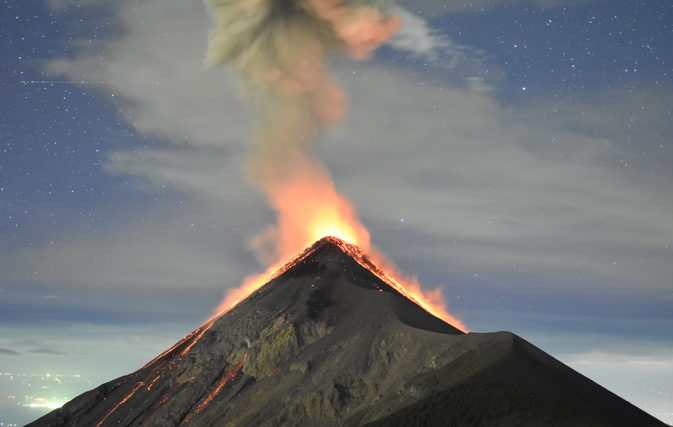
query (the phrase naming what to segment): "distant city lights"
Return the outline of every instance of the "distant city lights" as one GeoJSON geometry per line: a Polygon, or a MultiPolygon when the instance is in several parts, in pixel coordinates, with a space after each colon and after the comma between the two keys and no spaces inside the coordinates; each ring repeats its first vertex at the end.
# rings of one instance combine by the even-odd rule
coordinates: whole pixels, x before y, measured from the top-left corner
{"type": "Polygon", "coordinates": [[[32,408],[46,408],[55,409],[63,407],[63,403],[55,402],[45,402],[43,403],[35,403],[25,404],[22,406],[28,406],[32,408]]]}
{"type": "Polygon", "coordinates": [[[0,372],[0,406],[0,427],[9,426],[18,426],[12,418],[22,412],[14,412],[11,416],[5,412],[9,408],[26,408],[21,410],[37,414],[36,415],[60,408],[72,398],[80,394],[91,387],[91,383],[87,378],[80,375],[42,374],[16,374],[0,372]]]}

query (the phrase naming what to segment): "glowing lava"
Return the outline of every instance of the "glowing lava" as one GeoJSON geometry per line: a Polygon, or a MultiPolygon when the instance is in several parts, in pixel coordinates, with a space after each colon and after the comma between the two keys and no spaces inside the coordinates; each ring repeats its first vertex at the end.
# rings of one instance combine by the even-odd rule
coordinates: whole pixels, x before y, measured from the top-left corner
{"type": "Polygon", "coordinates": [[[217,386],[214,391],[210,393],[206,399],[202,401],[198,408],[190,415],[186,418],[185,422],[191,422],[192,417],[198,417],[199,413],[217,396],[225,385],[229,381],[237,374],[244,364],[247,356],[247,352],[244,356],[243,360],[227,373],[227,367],[225,367],[224,376],[220,380],[217,386]]]}
{"type": "Polygon", "coordinates": [[[369,270],[397,291],[430,313],[464,332],[469,331],[460,320],[448,313],[440,287],[434,290],[423,290],[415,278],[406,278],[399,274],[391,263],[387,260],[382,255],[372,248],[374,257],[367,256],[358,246],[332,236],[327,236],[310,245],[297,255],[282,265],[275,265],[269,268],[266,273],[249,277],[241,287],[229,291],[226,298],[217,310],[217,314],[209,323],[226,312],[232,307],[263,285],[279,276],[305,258],[320,246],[322,242],[327,240],[335,244],[365,268],[369,270]],[[380,265],[386,266],[385,270],[380,265]]]}
{"type": "Polygon", "coordinates": [[[277,224],[253,240],[253,246],[260,254],[260,259],[267,264],[272,264],[289,259],[312,243],[327,235],[331,235],[357,245],[367,252],[370,244],[370,234],[360,222],[354,209],[349,200],[337,192],[327,171],[311,159],[295,160],[296,169],[290,175],[284,174],[279,179],[267,180],[261,188],[278,217],[277,224]]]}
{"type": "Polygon", "coordinates": [[[309,234],[318,241],[323,236],[334,236],[353,244],[357,244],[358,239],[351,227],[346,226],[341,222],[339,212],[333,209],[327,208],[319,212],[319,213],[309,227],[309,234]]]}
{"type": "Polygon", "coordinates": [[[335,236],[368,251],[370,247],[370,234],[360,222],[351,203],[336,191],[327,173],[320,167],[313,165],[303,167],[300,173],[296,173],[292,179],[275,183],[263,189],[278,216],[278,223],[253,239],[252,245],[257,251],[261,261],[269,266],[264,273],[246,278],[241,286],[228,291],[223,302],[217,308],[216,313],[225,311],[249,295],[268,281],[270,276],[278,271],[299,253],[314,242],[327,235],[335,236]]]}

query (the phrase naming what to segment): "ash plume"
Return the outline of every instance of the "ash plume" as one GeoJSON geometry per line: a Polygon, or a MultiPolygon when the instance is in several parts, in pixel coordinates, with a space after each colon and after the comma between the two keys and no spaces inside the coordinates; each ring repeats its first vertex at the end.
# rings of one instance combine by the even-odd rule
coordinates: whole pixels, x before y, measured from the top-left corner
{"type": "Polygon", "coordinates": [[[278,224],[256,239],[253,245],[262,253],[261,259],[269,264],[294,253],[312,241],[307,225],[309,217],[337,215],[338,220],[355,224],[354,232],[359,238],[358,244],[368,247],[369,235],[360,224],[350,203],[337,193],[326,170],[313,156],[313,142],[324,129],[339,122],[347,111],[347,101],[336,80],[330,73],[325,58],[329,55],[344,53],[356,59],[368,58],[373,49],[393,35],[402,26],[402,19],[396,15],[386,15],[378,8],[346,0],[205,0],[213,8],[215,27],[211,32],[206,61],[208,66],[229,65],[242,76],[244,93],[254,100],[257,112],[246,170],[251,183],[260,189],[278,215],[278,224]]]}
{"type": "MultiPolygon", "coordinates": [[[[229,290],[216,312],[225,311],[263,284],[288,259],[316,240],[328,235],[336,236],[356,245],[362,250],[369,253],[397,279],[402,277],[392,265],[371,246],[369,233],[361,223],[351,203],[336,191],[329,174],[313,155],[313,143],[320,133],[343,118],[347,108],[346,99],[335,78],[330,74],[326,58],[341,52],[356,59],[368,59],[373,49],[392,36],[402,25],[402,19],[396,14],[385,15],[379,8],[348,0],[205,0],[213,8],[216,26],[211,33],[206,62],[209,66],[228,65],[241,74],[244,92],[254,100],[257,111],[247,165],[248,178],[265,196],[277,215],[277,223],[253,239],[252,244],[262,262],[268,266],[266,273],[248,277],[239,288],[229,290]]],[[[464,329],[461,323],[447,312],[440,290],[424,292],[416,280],[401,278],[405,286],[424,307],[444,319],[464,329]]]]}

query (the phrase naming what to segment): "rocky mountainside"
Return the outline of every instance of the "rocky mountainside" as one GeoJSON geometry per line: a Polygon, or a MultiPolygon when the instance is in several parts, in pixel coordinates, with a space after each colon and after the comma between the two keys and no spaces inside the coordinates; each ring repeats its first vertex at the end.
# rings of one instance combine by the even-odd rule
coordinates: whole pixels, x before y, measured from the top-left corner
{"type": "Polygon", "coordinates": [[[396,290],[394,283],[355,247],[330,236],[317,242],[281,269],[265,285],[229,311],[211,320],[137,371],[88,391],[29,426],[258,426],[541,426],[664,426],[659,421],[591,381],[515,335],[507,332],[466,334],[435,317],[396,290]]]}

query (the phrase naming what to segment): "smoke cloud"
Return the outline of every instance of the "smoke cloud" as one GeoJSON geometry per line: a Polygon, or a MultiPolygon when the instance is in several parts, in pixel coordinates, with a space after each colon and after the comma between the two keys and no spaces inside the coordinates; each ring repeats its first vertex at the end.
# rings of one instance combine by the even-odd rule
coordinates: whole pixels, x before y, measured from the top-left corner
{"type": "Polygon", "coordinates": [[[346,234],[364,250],[369,248],[369,234],[359,222],[350,203],[335,191],[328,172],[314,157],[313,142],[323,130],[339,122],[347,111],[347,101],[336,79],[330,73],[325,59],[330,55],[344,53],[356,59],[368,58],[374,49],[394,34],[402,25],[402,19],[396,14],[386,15],[378,8],[343,0],[205,0],[214,10],[215,28],[211,33],[206,62],[208,66],[228,65],[240,73],[245,93],[253,99],[257,112],[246,171],[250,182],[261,190],[278,216],[278,224],[256,238],[253,243],[262,261],[269,265],[294,254],[312,241],[316,234],[333,232],[342,236],[346,234]],[[350,224],[349,230],[315,230],[317,218],[336,224],[350,224]]]}
{"type": "MultiPolygon", "coordinates": [[[[327,235],[337,236],[359,246],[397,279],[401,277],[394,267],[371,246],[369,233],[360,222],[351,203],[337,192],[327,171],[314,157],[313,142],[322,131],[341,120],[347,109],[346,99],[335,78],[330,74],[326,60],[329,55],[344,53],[355,59],[367,59],[373,50],[402,27],[402,18],[394,14],[386,15],[377,8],[344,0],[205,0],[214,8],[216,25],[210,36],[207,60],[209,66],[228,65],[240,73],[244,82],[244,91],[254,99],[257,113],[247,167],[248,179],[261,190],[278,216],[277,224],[253,239],[252,245],[268,268],[265,274],[248,277],[238,289],[230,289],[216,312],[224,311],[263,284],[267,276],[306,246],[327,235]]],[[[453,325],[464,330],[463,324],[448,313],[439,288],[433,292],[423,292],[415,279],[402,278],[403,287],[428,309],[453,325]]]]}

